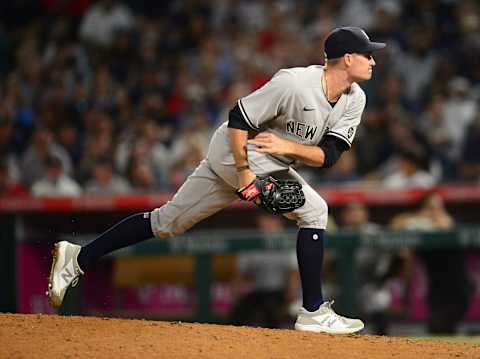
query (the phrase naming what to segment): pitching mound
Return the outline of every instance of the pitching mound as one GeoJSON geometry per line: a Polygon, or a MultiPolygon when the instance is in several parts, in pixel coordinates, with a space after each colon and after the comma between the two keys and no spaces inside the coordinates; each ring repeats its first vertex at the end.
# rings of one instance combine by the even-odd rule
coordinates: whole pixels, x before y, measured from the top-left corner
{"type": "Polygon", "coordinates": [[[432,358],[480,358],[480,346],[471,344],[381,337],[362,335],[338,336],[299,332],[288,330],[276,330],[218,325],[213,325],[87,317],[70,317],[51,315],[0,314],[0,358],[143,358],[250,358],[370,358],[402,358],[413,359],[432,358]]]}

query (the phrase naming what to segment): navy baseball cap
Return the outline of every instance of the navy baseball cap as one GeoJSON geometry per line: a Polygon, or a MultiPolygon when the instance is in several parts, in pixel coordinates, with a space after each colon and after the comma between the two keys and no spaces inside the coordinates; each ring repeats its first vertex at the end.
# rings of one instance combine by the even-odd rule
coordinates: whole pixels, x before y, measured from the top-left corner
{"type": "Polygon", "coordinates": [[[341,27],[333,30],[326,38],[324,47],[327,59],[333,59],[341,57],[347,53],[363,53],[372,52],[384,48],[387,44],[378,42],[371,42],[365,31],[357,27],[341,27]]]}

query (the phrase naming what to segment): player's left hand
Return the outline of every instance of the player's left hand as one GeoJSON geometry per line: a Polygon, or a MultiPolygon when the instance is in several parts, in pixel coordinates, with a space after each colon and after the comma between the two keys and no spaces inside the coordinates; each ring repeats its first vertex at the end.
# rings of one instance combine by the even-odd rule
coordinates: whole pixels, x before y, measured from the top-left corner
{"type": "Polygon", "coordinates": [[[256,152],[266,153],[276,155],[287,155],[292,152],[291,149],[293,142],[279,137],[271,133],[267,132],[261,132],[252,139],[248,140],[246,143],[256,145],[256,152]]]}
{"type": "Polygon", "coordinates": [[[294,180],[278,180],[271,176],[265,176],[263,177],[257,177],[254,181],[244,188],[242,188],[237,191],[237,195],[243,200],[248,201],[253,201],[259,206],[274,214],[281,214],[291,212],[304,205],[305,201],[305,196],[300,183],[294,180]]]}

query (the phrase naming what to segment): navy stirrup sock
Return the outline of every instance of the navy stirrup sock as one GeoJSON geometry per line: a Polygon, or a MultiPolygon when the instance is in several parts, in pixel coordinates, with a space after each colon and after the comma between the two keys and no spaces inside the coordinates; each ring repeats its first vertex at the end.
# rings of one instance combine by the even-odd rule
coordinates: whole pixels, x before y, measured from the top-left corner
{"type": "Polygon", "coordinates": [[[324,245],[324,229],[301,228],[298,233],[297,240],[297,256],[303,296],[303,307],[310,312],[316,311],[323,302],[321,279],[324,245]]]}
{"type": "Polygon", "coordinates": [[[81,249],[77,259],[79,266],[83,270],[95,262],[104,255],[118,249],[126,247],[151,238],[154,236],[151,228],[150,219],[150,213],[137,213],[126,218],[121,221],[103,233],[93,241],[81,249]]]}

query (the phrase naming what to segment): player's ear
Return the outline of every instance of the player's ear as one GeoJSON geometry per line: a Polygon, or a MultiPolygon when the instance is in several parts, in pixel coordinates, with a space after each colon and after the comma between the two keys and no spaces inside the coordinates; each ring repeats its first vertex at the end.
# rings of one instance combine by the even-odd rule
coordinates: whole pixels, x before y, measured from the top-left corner
{"type": "Polygon", "coordinates": [[[345,65],[348,67],[350,67],[353,61],[353,55],[349,53],[345,53],[343,57],[345,65]]]}

